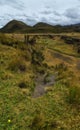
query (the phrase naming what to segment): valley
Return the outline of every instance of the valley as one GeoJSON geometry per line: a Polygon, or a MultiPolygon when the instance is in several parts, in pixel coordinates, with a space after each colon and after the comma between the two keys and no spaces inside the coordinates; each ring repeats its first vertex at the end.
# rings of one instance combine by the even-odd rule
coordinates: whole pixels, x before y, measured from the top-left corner
{"type": "Polygon", "coordinates": [[[67,33],[61,33],[34,33],[36,34],[30,33],[22,33],[24,34],[16,33],[0,33],[0,129],[3,130],[80,130],[80,50],[79,52],[80,44],[80,33],[73,32],[67,33]]]}

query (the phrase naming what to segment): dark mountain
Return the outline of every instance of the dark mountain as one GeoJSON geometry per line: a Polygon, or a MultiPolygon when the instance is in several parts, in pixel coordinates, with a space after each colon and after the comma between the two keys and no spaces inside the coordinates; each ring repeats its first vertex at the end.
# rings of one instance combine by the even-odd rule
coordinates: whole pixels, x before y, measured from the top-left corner
{"type": "Polygon", "coordinates": [[[64,29],[65,31],[70,32],[80,32],[80,23],[76,24],[74,24],[65,26],[64,29]]]}
{"type": "Polygon", "coordinates": [[[40,22],[36,24],[32,27],[41,28],[52,28],[53,26],[49,24],[41,22],[40,22]]]}
{"type": "Polygon", "coordinates": [[[53,32],[54,28],[54,26],[47,23],[41,22],[38,23],[33,26],[32,32],[44,33],[53,32]]]}
{"type": "Polygon", "coordinates": [[[22,22],[22,21],[13,20],[8,23],[2,28],[1,29],[0,31],[3,32],[7,33],[8,31],[8,33],[19,32],[25,32],[28,28],[28,31],[31,27],[22,22]]]}
{"type": "Polygon", "coordinates": [[[54,33],[69,32],[80,32],[80,22],[79,24],[69,25],[64,26],[58,25],[54,26],[47,23],[40,22],[36,24],[32,27],[20,21],[14,20],[11,21],[4,26],[4,27],[0,29],[0,32],[7,33],[54,33]]]}

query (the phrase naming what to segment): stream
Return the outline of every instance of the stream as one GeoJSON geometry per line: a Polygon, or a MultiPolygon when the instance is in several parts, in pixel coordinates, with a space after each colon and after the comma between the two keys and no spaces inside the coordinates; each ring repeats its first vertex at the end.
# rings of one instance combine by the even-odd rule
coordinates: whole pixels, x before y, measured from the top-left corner
{"type": "Polygon", "coordinates": [[[41,96],[45,94],[45,87],[48,87],[54,85],[55,81],[55,77],[56,76],[52,75],[48,77],[48,82],[44,82],[44,80],[45,76],[39,75],[36,79],[36,86],[34,91],[32,95],[33,98],[36,98],[41,96]]]}

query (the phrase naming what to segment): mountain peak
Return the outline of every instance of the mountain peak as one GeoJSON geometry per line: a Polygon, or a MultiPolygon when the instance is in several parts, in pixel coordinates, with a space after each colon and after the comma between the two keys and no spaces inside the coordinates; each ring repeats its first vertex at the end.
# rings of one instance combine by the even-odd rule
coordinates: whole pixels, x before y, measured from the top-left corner
{"type": "Polygon", "coordinates": [[[28,28],[30,28],[30,26],[21,21],[15,20],[16,19],[12,20],[5,25],[1,30],[1,32],[10,32],[8,33],[13,32],[11,33],[16,32],[22,32],[26,30],[28,28]]]}
{"type": "Polygon", "coordinates": [[[28,25],[25,23],[21,21],[15,20],[16,19],[13,20],[8,23],[2,28],[1,27],[0,32],[7,33],[54,33],[69,32],[80,32],[80,24],[68,25],[65,26],[57,25],[54,26],[47,23],[41,22],[40,22],[34,25],[33,27],[28,25]]]}
{"type": "Polygon", "coordinates": [[[53,27],[53,26],[47,23],[43,22],[40,22],[35,25],[33,26],[36,27],[41,27],[39,28],[44,27],[53,27]]]}

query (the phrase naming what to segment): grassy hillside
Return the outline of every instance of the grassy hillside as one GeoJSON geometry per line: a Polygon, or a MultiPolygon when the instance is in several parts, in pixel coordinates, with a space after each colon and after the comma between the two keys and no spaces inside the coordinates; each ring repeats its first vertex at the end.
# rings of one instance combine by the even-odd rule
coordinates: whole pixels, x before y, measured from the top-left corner
{"type": "Polygon", "coordinates": [[[22,32],[20,33],[26,32],[24,31],[31,29],[29,28],[32,28],[21,21],[13,20],[11,21],[4,26],[1,30],[1,32],[5,33],[9,32],[7,33],[15,33],[13,32],[17,33],[22,32]]]}
{"type": "Polygon", "coordinates": [[[73,34],[69,33],[71,34],[52,35],[42,36],[37,35],[39,36],[32,35],[28,37],[28,40],[26,44],[25,39],[25,35],[23,34],[0,34],[0,130],[79,130],[80,128],[80,55],[77,51],[78,43],[73,44],[69,44],[65,42],[65,39],[62,39],[62,36],[66,35],[66,37],[74,38],[75,36],[78,40],[80,35],[80,34],[73,34]]]}
{"type": "Polygon", "coordinates": [[[80,32],[80,24],[68,25],[70,26],[66,25],[67,26],[55,25],[57,26],[50,25],[46,23],[40,22],[34,25],[35,26],[30,26],[22,22],[22,21],[13,20],[11,21],[4,26],[4,27],[0,29],[0,32],[7,33],[60,33],[65,32],[69,33],[74,32],[80,32]]]}

